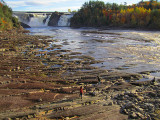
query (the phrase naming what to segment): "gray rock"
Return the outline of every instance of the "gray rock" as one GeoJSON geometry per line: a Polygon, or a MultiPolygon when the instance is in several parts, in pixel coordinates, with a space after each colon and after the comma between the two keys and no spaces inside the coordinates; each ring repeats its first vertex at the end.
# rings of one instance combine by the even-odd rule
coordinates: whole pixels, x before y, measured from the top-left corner
{"type": "Polygon", "coordinates": [[[126,103],[123,107],[126,109],[136,108],[135,107],[135,105],[133,103],[129,102],[130,103],[126,103]]]}
{"type": "Polygon", "coordinates": [[[103,106],[107,106],[107,104],[103,104],[103,106]]]}
{"type": "Polygon", "coordinates": [[[38,102],[42,102],[43,101],[40,97],[40,99],[38,99],[38,102]]]}
{"type": "Polygon", "coordinates": [[[128,95],[124,95],[125,98],[129,98],[129,96],[128,95]]]}
{"type": "Polygon", "coordinates": [[[156,97],[156,93],[154,92],[150,92],[147,94],[151,97],[156,97]]]}
{"type": "Polygon", "coordinates": [[[22,27],[25,28],[32,28],[30,26],[22,22],[20,22],[22,27]]]}
{"type": "Polygon", "coordinates": [[[131,115],[130,113],[129,118],[133,119],[137,119],[138,117],[136,113],[135,112],[131,112],[131,115]]]}
{"type": "Polygon", "coordinates": [[[112,101],[114,102],[112,103],[116,105],[118,103],[116,101],[112,101]]]}
{"type": "Polygon", "coordinates": [[[128,114],[128,110],[123,108],[121,108],[120,111],[120,113],[125,114],[129,115],[128,114]]]}
{"type": "Polygon", "coordinates": [[[144,113],[143,109],[139,107],[136,107],[135,109],[137,112],[144,113]]]}
{"type": "Polygon", "coordinates": [[[108,99],[108,96],[106,94],[106,99],[108,99]]]}
{"type": "Polygon", "coordinates": [[[111,102],[107,105],[110,106],[114,105],[113,104],[113,102],[111,102]]]}
{"type": "Polygon", "coordinates": [[[141,113],[137,112],[139,113],[136,113],[138,117],[140,117],[142,120],[144,117],[141,113]]]}
{"type": "Polygon", "coordinates": [[[94,96],[96,96],[96,93],[94,92],[89,92],[89,95],[94,96]]]}
{"type": "Polygon", "coordinates": [[[5,118],[2,120],[11,120],[11,118],[5,118]]]}
{"type": "Polygon", "coordinates": [[[153,112],[155,110],[155,106],[153,104],[149,103],[145,103],[144,106],[145,109],[148,109],[148,111],[153,112]]]}

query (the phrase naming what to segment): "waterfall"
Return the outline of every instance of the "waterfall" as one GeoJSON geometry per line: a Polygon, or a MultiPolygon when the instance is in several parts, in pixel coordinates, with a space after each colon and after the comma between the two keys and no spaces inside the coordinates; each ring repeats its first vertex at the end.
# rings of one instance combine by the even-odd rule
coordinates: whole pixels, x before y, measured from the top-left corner
{"type": "Polygon", "coordinates": [[[48,15],[45,22],[45,26],[48,26],[48,23],[50,19],[51,15],[48,15]]]}
{"type": "Polygon", "coordinates": [[[70,26],[70,20],[72,16],[73,18],[73,15],[61,15],[61,16],[58,22],[58,26],[70,26]]]}
{"type": "Polygon", "coordinates": [[[31,27],[38,27],[49,26],[47,25],[52,26],[61,26],[65,27],[70,26],[70,20],[72,16],[73,18],[73,14],[61,13],[32,13],[18,12],[14,12],[14,16],[16,16],[19,20],[19,21],[28,25],[31,27]],[[50,25],[48,24],[49,22],[50,24],[50,25]]]}
{"type": "Polygon", "coordinates": [[[29,26],[31,26],[31,27],[41,27],[41,26],[47,26],[47,19],[48,19],[48,16],[44,14],[44,15],[37,15],[37,14],[34,14],[34,16],[30,18],[30,20],[28,24],[29,26]],[[46,22],[44,23],[44,19],[46,19],[46,22]],[[47,18],[47,19],[46,19],[47,18]]]}

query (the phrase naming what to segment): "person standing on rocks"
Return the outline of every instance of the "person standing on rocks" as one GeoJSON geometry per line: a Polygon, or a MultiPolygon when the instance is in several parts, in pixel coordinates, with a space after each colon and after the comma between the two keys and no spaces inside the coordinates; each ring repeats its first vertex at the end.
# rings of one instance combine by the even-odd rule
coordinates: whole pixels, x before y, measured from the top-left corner
{"type": "Polygon", "coordinates": [[[99,76],[97,76],[98,82],[99,85],[101,82],[101,80],[99,76]]]}
{"type": "Polygon", "coordinates": [[[82,100],[83,89],[81,85],[80,90],[80,96],[82,100]]]}

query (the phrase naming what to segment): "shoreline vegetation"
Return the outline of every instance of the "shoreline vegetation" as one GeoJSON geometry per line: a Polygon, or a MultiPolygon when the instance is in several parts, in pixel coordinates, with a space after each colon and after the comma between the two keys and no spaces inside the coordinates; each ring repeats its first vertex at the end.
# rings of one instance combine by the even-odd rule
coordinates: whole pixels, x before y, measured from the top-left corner
{"type": "MultiPolygon", "coordinates": [[[[21,120],[28,119],[33,120],[46,119],[71,119],[75,120],[82,119],[80,120],[91,119],[89,120],[98,119],[114,120],[135,119],[153,119],[157,120],[160,119],[160,85],[159,87],[160,80],[155,79],[142,82],[136,82],[139,80],[145,75],[149,75],[151,71],[145,71],[142,73],[128,73],[116,72],[108,70],[103,70],[99,68],[91,66],[92,64],[99,63],[103,63],[103,61],[98,61],[90,56],[86,56],[81,53],[62,49],[62,45],[57,45],[53,43],[57,41],[53,37],[47,36],[33,36],[26,34],[29,32],[21,28],[17,22],[18,26],[14,26],[14,22],[12,17],[9,17],[10,21],[4,18],[5,21],[1,27],[2,32],[0,32],[0,87],[0,119],[5,120],[21,120]],[[82,85],[84,89],[83,99],[79,99],[79,89],[82,85]],[[97,75],[100,80],[100,84],[98,84],[97,75]]],[[[3,17],[6,17],[3,13],[3,17]]]]}
{"type": "Polygon", "coordinates": [[[103,1],[93,1],[85,2],[79,11],[75,13],[75,14],[71,19],[71,26],[74,27],[100,27],[104,26],[115,27],[130,28],[155,29],[159,30],[160,28],[160,2],[155,1],[151,0],[152,1],[142,1],[137,4],[129,5],[123,4],[125,5],[119,5],[115,3],[112,4],[110,3],[105,4],[103,1]]]}
{"type": "Polygon", "coordinates": [[[17,29],[22,29],[22,28],[17,18],[12,16],[12,9],[7,6],[4,2],[2,2],[4,3],[0,2],[0,29],[1,31],[5,30],[9,30],[19,28],[17,29]]]}

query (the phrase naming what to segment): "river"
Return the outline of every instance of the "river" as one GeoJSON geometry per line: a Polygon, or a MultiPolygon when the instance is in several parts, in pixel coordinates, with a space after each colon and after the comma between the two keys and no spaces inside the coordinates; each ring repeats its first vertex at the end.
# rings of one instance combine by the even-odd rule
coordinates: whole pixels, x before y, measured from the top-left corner
{"type": "Polygon", "coordinates": [[[42,35],[53,36],[53,38],[57,41],[51,44],[63,45],[62,49],[71,50],[74,52],[80,52],[84,55],[93,56],[96,60],[100,60],[104,62],[96,64],[91,65],[94,66],[104,69],[115,71],[119,71],[131,73],[137,73],[146,71],[150,71],[151,72],[151,76],[160,77],[160,31],[148,31],[126,30],[104,30],[92,28],[85,28],[73,29],[69,27],[33,27],[35,28],[31,28],[27,29],[30,30],[32,35],[42,35]]]}

